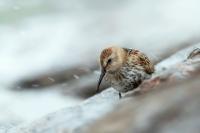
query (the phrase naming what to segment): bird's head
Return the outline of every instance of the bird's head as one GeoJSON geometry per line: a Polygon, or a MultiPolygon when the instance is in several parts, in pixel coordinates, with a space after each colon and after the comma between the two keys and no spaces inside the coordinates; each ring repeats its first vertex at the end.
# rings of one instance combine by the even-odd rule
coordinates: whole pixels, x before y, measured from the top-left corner
{"type": "Polygon", "coordinates": [[[110,47],[105,49],[101,52],[100,59],[101,73],[98,84],[97,91],[99,90],[99,87],[106,73],[108,73],[112,74],[118,71],[122,66],[125,60],[125,55],[126,57],[124,49],[119,47],[113,46],[114,47],[110,47]]]}

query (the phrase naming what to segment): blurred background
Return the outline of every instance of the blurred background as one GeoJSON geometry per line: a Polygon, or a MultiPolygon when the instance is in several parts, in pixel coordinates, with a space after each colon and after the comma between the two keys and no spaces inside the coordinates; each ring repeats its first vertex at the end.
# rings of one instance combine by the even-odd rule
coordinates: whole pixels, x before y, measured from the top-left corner
{"type": "Polygon", "coordinates": [[[200,0],[106,0],[0,0],[0,115],[0,125],[16,125],[35,120],[49,113],[54,112],[65,107],[75,106],[88,97],[94,95],[96,83],[99,75],[98,59],[100,53],[103,48],[113,45],[123,46],[123,47],[139,49],[144,52],[156,63],[183,47],[190,45],[199,41],[200,37],[200,0]]]}

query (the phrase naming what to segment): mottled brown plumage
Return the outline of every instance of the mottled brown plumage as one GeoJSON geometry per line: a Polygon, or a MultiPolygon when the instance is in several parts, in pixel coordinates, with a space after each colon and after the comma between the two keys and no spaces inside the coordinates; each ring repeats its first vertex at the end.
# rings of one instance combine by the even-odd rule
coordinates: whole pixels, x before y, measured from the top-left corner
{"type": "Polygon", "coordinates": [[[115,89],[120,92],[119,93],[120,98],[121,96],[121,92],[126,92],[134,89],[138,87],[142,82],[144,80],[150,77],[150,76],[154,71],[154,66],[146,55],[138,50],[132,49],[122,48],[114,46],[114,47],[107,48],[103,50],[100,56],[101,71],[101,75],[99,81],[97,89],[97,91],[99,91],[99,87],[104,76],[105,76],[106,81],[115,89]]]}

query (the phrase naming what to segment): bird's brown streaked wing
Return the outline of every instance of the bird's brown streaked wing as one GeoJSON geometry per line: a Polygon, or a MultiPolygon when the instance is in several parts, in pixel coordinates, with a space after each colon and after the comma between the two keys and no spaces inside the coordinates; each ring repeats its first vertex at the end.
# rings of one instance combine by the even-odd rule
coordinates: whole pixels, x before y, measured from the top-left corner
{"type": "Polygon", "coordinates": [[[141,64],[139,65],[143,66],[144,69],[146,73],[151,74],[154,72],[154,66],[147,56],[143,53],[138,50],[134,49],[123,48],[128,54],[129,55],[130,55],[136,59],[137,60],[133,60],[133,61],[137,61],[137,64],[141,64]]]}
{"type": "Polygon", "coordinates": [[[145,73],[152,74],[154,71],[154,66],[148,57],[143,53],[139,52],[139,57],[138,55],[139,63],[145,68],[143,69],[147,72],[145,73]]]}

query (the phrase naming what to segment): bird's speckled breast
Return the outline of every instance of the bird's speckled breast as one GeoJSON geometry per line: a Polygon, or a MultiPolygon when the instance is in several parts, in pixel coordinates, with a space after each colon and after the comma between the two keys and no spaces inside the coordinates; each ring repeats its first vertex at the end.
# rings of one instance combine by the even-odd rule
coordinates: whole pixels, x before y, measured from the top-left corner
{"type": "Polygon", "coordinates": [[[119,72],[114,74],[109,74],[109,72],[106,76],[106,80],[112,87],[120,92],[127,92],[136,88],[140,85],[147,75],[146,73],[140,70],[135,69],[132,67],[128,68],[130,67],[122,67],[120,71],[119,72]]]}

